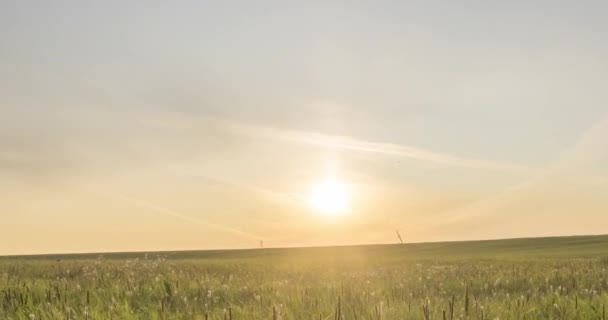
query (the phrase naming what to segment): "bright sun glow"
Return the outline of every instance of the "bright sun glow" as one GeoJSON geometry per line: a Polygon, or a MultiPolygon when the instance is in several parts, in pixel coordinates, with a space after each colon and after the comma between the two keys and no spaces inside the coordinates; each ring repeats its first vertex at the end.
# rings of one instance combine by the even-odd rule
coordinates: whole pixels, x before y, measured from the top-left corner
{"type": "Polygon", "coordinates": [[[325,215],[337,216],[345,213],[348,208],[349,202],[349,194],[345,185],[339,181],[331,180],[326,180],[319,183],[313,188],[310,199],[311,205],[321,213],[325,215]]]}

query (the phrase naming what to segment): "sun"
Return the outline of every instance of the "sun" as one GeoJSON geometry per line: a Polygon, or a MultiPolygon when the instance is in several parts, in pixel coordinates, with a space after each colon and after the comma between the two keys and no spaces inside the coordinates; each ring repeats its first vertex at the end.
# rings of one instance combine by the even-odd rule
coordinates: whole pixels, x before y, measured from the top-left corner
{"type": "Polygon", "coordinates": [[[319,212],[324,215],[331,216],[338,216],[344,214],[348,208],[350,200],[350,196],[347,188],[343,182],[331,179],[327,179],[316,184],[313,188],[310,197],[310,204],[319,212]]]}

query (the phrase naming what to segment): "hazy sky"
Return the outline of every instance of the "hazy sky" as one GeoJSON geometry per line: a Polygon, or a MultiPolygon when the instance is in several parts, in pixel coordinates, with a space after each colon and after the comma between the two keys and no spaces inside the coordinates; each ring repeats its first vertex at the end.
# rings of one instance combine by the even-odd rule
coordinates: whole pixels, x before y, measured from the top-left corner
{"type": "Polygon", "coordinates": [[[15,1],[0,1],[0,254],[63,252],[256,247],[262,238],[267,246],[285,246],[396,242],[395,229],[399,229],[407,242],[555,235],[608,233],[608,4],[602,1],[296,1],[15,1]],[[352,201],[341,219],[323,216],[308,204],[311,188],[331,175],[349,187],[352,201]]]}

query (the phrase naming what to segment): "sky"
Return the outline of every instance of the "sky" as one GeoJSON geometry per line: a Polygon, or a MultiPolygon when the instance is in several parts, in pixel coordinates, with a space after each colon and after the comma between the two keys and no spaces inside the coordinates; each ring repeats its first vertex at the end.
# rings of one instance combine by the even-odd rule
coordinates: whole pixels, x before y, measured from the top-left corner
{"type": "Polygon", "coordinates": [[[395,243],[397,229],[406,242],[415,242],[608,233],[608,41],[608,4],[604,1],[261,1],[7,1],[0,2],[0,255],[71,252],[255,248],[262,239],[266,247],[395,243]],[[348,192],[347,208],[339,215],[325,215],[310,204],[311,190],[327,179],[340,182],[348,192]]]}

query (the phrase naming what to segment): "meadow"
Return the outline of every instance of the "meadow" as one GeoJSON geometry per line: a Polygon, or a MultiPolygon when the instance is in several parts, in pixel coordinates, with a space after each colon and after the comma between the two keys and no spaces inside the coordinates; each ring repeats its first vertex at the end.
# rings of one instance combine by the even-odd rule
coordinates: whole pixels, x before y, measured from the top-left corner
{"type": "Polygon", "coordinates": [[[569,237],[433,243],[312,248],[95,254],[0,257],[0,319],[217,319],[221,320],[264,319],[351,320],[378,319],[605,319],[608,302],[608,236],[569,237]]]}

